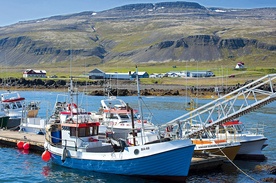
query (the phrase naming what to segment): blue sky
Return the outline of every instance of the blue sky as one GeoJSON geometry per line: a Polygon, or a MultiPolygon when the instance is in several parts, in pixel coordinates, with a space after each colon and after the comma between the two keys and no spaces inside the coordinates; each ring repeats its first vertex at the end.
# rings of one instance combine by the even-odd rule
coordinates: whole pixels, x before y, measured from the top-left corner
{"type": "MultiPolygon", "coordinates": [[[[16,23],[20,21],[31,20],[48,17],[56,15],[62,15],[74,13],[78,13],[84,11],[100,11],[108,9],[127,4],[146,3],[166,2],[170,2],[181,1],[179,0],[1,0],[0,3],[1,11],[0,22],[0,26],[4,26],[16,23]]],[[[237,8],[247,8],[270,7],[276,7],[276,0],[190,0],[185,0],[191,2],[196,2],[204,6],[209,7],[237,8]]]]}

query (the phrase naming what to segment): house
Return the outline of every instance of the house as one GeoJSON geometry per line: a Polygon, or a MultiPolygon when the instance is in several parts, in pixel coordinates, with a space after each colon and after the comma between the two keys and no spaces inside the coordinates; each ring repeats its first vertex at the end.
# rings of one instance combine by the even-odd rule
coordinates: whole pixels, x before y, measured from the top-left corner
{"type": "Polygon", "coordinates": [[[44,70],[38,70],[28,69],[23,72],[23,77],[26,78],[46,78],[46,71],[44,70]]]}
{"type": "Polygon", "coordinates": [[[93,70],[88,73],[89,75],[89,79],[104,79],[105,75],[105,72],[101,71],[101,70],[97,68],[93,70]]]}
{"type": "Polygon", "coordinates": [[[149,75],[149,78],[162,78],[164,75],[165,74],[157,73],[153,73],[149,75]]]}
{"type": "MultiPolygon", "coordinates": [[[[138,78],[149,78],[149,74],[146,72],[138,72],[138,78]]],[[[129,75],[130,74],[132,79],[135,79],[136,77],[136,72],[133,72],[129,71],[129,75]]]]}
{"type": "Polygon", "coordinates": [[[245,64],[242,62],[238,62],[235,67],[235,69],[239,70],[240,69],[245,69],[245,64]]]}
{"type": "Polygon", "coordinates": [[[105,73],[105,79],[110,79],[125,80],[130,80],[131,78],[131,77],[130,73],[120,73],[114,72],[116,73],[105,73]]]}

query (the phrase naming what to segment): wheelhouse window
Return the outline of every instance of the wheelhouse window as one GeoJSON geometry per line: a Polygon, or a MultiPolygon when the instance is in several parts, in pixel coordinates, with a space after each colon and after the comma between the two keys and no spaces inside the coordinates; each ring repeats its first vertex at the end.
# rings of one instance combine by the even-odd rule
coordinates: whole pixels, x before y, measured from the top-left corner
{"type": "Polygon", "coordinates": [[[18,108],[22,108],[22,104],[20,102],[16,102],[18,108]]]}
{"type": "Polygon", "coordinates": [[[80,128],[70,127],[70,134],[71,138],[73,136],[75,137],[77,134],[79,138],[80,137],[94,136],[98,135],[98,126],[92,126],[94,127],[86,128],[80,128]],[[78,134],[75,132],[77,132],[76,129],[78,129],[78,134]]]}

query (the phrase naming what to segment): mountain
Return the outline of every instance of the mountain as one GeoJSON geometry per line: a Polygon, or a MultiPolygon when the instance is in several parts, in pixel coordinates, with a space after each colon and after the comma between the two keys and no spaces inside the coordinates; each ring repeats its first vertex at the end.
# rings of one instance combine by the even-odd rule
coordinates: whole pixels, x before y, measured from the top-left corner
{"type": "Polygon", "coordinates": [[[131,4],[99,12],[88,11],[75,14],[55,16],[42,19],[21,22],[0,28],[0,65],[20,65],[49,64],[72,60],[77,61],[85,60],[87,64],[92,65],[109,62],[150,62],[179,61],[205,61],[254,59],[271,60],[275,58],[276,44],[276,8],[242,9],[226,9],[211,7],[205,7],[193,2],[164,2],[154,4],[150,3],[136,4],[131,4]]]}

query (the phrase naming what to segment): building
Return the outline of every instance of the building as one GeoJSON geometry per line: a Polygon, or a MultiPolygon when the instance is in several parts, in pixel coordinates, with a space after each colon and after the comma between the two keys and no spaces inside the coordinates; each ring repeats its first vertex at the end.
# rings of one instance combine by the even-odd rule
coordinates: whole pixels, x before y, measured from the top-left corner
{"type": "Polygon", "coordinates": [[[165,77],[183,77],[181,78],[190,77],[211,77],[215,76],[213,72],[211,71],[171,71],[167,73],[166,72],[165,77]]]}
{"type": "Polygon", "coordinates": [[[211,77],[215,76],[213,72],[211,71],[188,71],[187,73],[187,77],[211,77]]]}
{"type": "Polygon", "coordinates": [[[28,69],[23,72],[23,77],[26,78],[46,78],[46,71],[44,70],[38,70],[28,69]]]}
{"type": "Polygon", "coordinates": [[[101,70],[97,68],[89,72],[89,79],[104,79],[105,77],[105,72],[101,71],[101,70]]]}
{"type": "Polygon", "coordinates": [[[235,69],[239,70],[240,68],[241,70],[245,69],[245,64],[242,62],[238,62],[235,67],[235,69]]]}
{"type": "MultiPolygon", "coordinates": [[[[132,80],[136,78],[136,72],[132,72],[130,71],[127,73],[120,73],[116,72],[112,73],[106,73],[102,71],[101,70],[96,68],[96,69],[93,70],[89,72],[89,78],[92,79],[110,79],[127,80],[132,80]]],[[[138,72],[138,77],[141,78],[149,78],[149,74],[146,72],[138,72]]]]}

